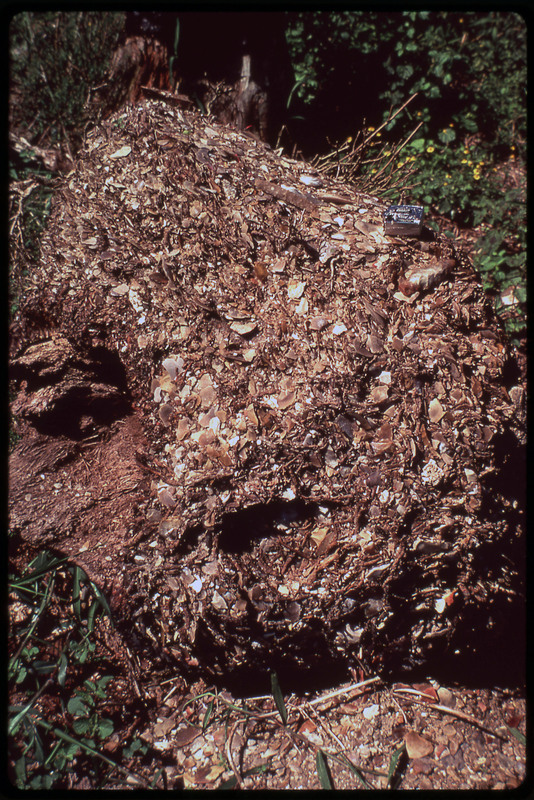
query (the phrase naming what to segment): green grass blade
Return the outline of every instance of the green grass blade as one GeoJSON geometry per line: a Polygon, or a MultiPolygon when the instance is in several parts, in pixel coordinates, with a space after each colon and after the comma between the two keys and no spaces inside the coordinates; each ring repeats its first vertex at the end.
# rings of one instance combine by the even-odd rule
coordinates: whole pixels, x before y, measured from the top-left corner
{"type": "Polygon", "coordinates": [[[84,574],[80,567],[76,566],[73,572],[73,596],[72,600],[73,606],[73,610],[78,622],[82,623],[81,614],[81,587],[84,578],[84,574]]]}
{"type": "Polygon", "coordinates": [[[510,732],[521,744],[526,745],[526,738],[517,728],[513,727],[508,726],[506,726],[510,732]]]}
{"type": "MultiPolygon", "coordinates": [[[[269,762],[265,762],[256,766],[246,770],[242,773],[242,777],[245,778],[253,774],[266,772],[269,766],[269,762]]],[[[232,775],[231,777],[223,781],[217,788],[217,790],[227,790],[235,788],[237,784],[237,779],[235,775],[232,775]]]]}
{"type": "Polygon", "coordinates": [[[214,698],[209,703],[203,719],[202,726],[202,731],[205,731],[207,728],[211,719],[214,706],[214,698]]]}
{"type": "Polygon", "coordinates": [[[94,629],[94,622],[96,611],[100,604],[99,602],[95,600],[96,601],[92,602],[89,608],[87,620],[87,625],[88,633],[93,633],[94,629]]]}
{"type": "Polygon", "coordinates": [[[54,571],[66,561],[66,557],[61,558],[53,557],[45,552],[38,555],[31,563],[28,568],[29,572],[27,572],[18,578],[10,578],[9,583],[9,587],[14,590],[27,587],[37,582],[49,573],[54,571]]]}
{"type": "Polygon", "coordinates": [[[316,765],[319,778],[322,788],[326,790],[332,790],[334,789],[325,755],[321,750],[318,750],[316,757],[316,765]]]}
{"type": "Polygon", "coordinates": [[[158,769],[155,774],[150,783],[150,788],[153,789],[156,787],[157,782],[160,778],[162,775],[164,771],[163,769],[158,769]]]}
{"type": "Polygon", "coordinates": [[[276,672],[271,672],[271,687],[274,700],[281,717],[284,725],[288,724],[287,723],[287,712],[282,691],[281,690],[276,672]]]}
{"type": "Polygon", "coordinates": [[[35,698],[32,698],[26,705],[21,708],[20,706],[14,707],[10,710],[16,711],[14,710],[20,709],[13,719],[9,722],[8,729],[8,734],[9,736],[13,735],[16,731],[20,723],[26,715],[31,708],[35,698]]]}
{"type": "Polygon", "coordinates": [[[361,773],[356,766],[345,757],[343,757],[343,762],[357,778],[365,789],[371,789],[374,787],[367,782],[361,773]]]}
{"type": "Polygon", "coordinates": [[[36,729],[34,729],[34,734],[32,738],[32,742],[33,754],[35,758],[39,763],[39,764],[43,765],[45,761],[44,749],[41,737],[36,729]]]}
{"type": "Polygon", "coordinates": [[[400,759],[405,749],[405,745],[403,743],[398,749],[393,752],[390,761],[387,778],[389,787],[392,788],[392,786],[395,775],[396,770],[400,759]]]}
{"type": "Polygon", "coordinates": [[[54,726],[42,719],[35,720],[38,725],[53,733],[56,737],[72,745],[74,745],[80,748],[84,751],[100,759],[109,765],[113,767],[119,766],[111,759],[106,756],[93,746],[93,743],[90,744],[86,741],[77,739],[64,731],[54,726]]]}
{"type": "Polygon", "coordinates": [[[62,742],[58,741],[51,750],[49,754],[43,764],[43,769],[48,767],[50,771],[57,755],[61,752],[64,747],[62,742]]]}
{"type": "Polygon", "coordinates": [[[237,778],[233,775],[221,783],[217,788],[217,790],[227,790],[234,789],[237,785],[237,778]]]}
{"type": "Polygon", "coordinates": [[[101,591],[96,584],[91,581],[90,584],[92,590],[95,596],[97,602],[101,605],[111,621],[113,621],[113,617],[111,609],[105,596],[101,591]]]}

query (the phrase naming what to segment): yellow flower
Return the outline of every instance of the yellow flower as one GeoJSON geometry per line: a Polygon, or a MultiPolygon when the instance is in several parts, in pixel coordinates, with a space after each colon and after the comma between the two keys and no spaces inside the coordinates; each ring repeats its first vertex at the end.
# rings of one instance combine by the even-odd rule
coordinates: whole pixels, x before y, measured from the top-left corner
{"type": "Polygon", "coordinates": [[[468,163],[466,159],[462,159],[461,163],[463,164],[467,164],[468,163]]]}
{"type": "Polygon", "coordinates": [[[382,137],[380,136],[382,135],[380,131],[376,133],[377,138],[378,137],[382,137]]]}
{"type": "Polygon", "coordinates": [[[447,174],[446,176],[449,180],[452,176],[450,174],[447,174]]]}
{"type": "Polygon", "coordinates": [[[352,142],[353,138],[354,137],[349,136],[346,141],[348,143],[352,142]]]}
{"type": "Polygon", "coordinates": [[[479,180],[481,176],[480,175],[479,173],[475,173],[473,176],[474,180],[479,180]]]}
{"type": "Polygon", "coordinates": [[[452,124],[451,122],[449,125],[450,128],[453,128],[454,126],[453,122],[452,124]]]}
{"type": "Polygon", "coordinates": [[[422,112],[421,111],[417,111],[416,114],[416,116],[420,117],[422,114],[422,112]]]}
{"type": "Polygon", "coordinates": [[[465,153],[463,154],[469,154],[469,150],[468,148],[464,148],[463,152],[465,153]]]}
{"type": "Polygon", "coordinates": [[[430,147],[427,147],[427,152],[430,153],[434,152],[435,150],[436,149],[432,146],[428,146],[430,147]]]}
{"type": "Polygon", "coordinates": [[[391,151],[388,150],[384,152],[384,156],[386,157],[391,155],[391,151]]]}
{"type": "Polygon", "coordinates": [[[368,128],[368,131],[371,132],[375,131],[375,127],[372,127],[372,126],[368,128]]]}

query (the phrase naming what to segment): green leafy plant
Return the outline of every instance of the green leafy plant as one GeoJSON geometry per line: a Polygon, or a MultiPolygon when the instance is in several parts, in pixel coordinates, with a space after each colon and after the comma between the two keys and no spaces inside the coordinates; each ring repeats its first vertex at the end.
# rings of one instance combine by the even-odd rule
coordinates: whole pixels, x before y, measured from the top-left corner
{"type": "Polygon", "coordinates": [[[53,188],[52,177],[49,172],[24,164],[24,153],[20,155],[23,163],[16,168],[12,165],[10,169],[9,215],[10,226],[9,253],[10,257],[9,282],[9,310],[11,318],[16,314],[33,264],[38,260],[40,236],[46,224],[50,211],[53,188]]]}
{"type": "Polygon", "coordinates": [[[94,681],[87,679],[81,688],[76,689],[73,697],[68,701],[67,709],[74,719],[73,728],[76,733],[88,738],[90,743],[96,740],[102,740],[110,736],[114,729],[113,722],[109,719],[100,716],[98,712],[98,699],[105,700],[107,696],[106,687],[112,676],[104,676],[94,681]]]}
{"type": "Polygon", "coordinates": [[[10,25],[10,56],[11,78],[10,104],[11,126],[24,130],[26,138],[30,137],[33,144],[43,140],[52,145],[67,140],[74,152],[80,142],[83,129],[89,118],[86,106],[89,89],[99,83],[105,74],[110,57],[124,24],[124,14],[80,11],[76,12],[23,12],[13,15],[10,25]]]}
{"type": "Polygon", "coordinates": [[[9,589],[12,604],[17,604],[21,621],[12,627],[10,642],[11,653],[8,663],[9,690],[12,703],[9,708],[8,732],[14,783],[20,788],[64,788],[74,758],[87,759],[88,769],[98,776],[97,764],[125,771],[99,749],[114,731],[113,721],[101,712],[108,702],[108,686],[113,677],[98,673],[100,661],[96,656],[95,629],[98,619],[106,617],[111,621],[111,613],[106,598],[81,568],[46,550],[37,555],[22,574],[9,576],[9,589]],[[88,669],[94,674],[77,685],[83,672],[88,669]],[[52,707],[54,718],[62,720],[62,724],[56,724],[49,718],[52,707]]]}
{"type": "Polygon", "coordinates": [[[297,81],[295,92],[300,100],[307,129],[321,131],[319,120],[328,119],[328,143],[336,130],[342,145],[331,145],[327,155],[318,151],[316,165],[337,166],[337,175],[385,198],[398,201],[404,192],[407,200],[424,204],[428,212],[443,215],[460,227],[475,226],[480,236],[472,258],[484,285],[495,300],[495,308],[510,334],[518,334],[525,328],[526,245],[525,241],[526,75],[526,22],[515,12],[487,12],[408,11],[402,12],[301,12],[290,18],[288,35],[297,81]],[[502,293],[512,285],[516,302],[503,301],[502,293]],[[366,126],[363,115],[378,121],[375,128],[366,126]],[[404,108],[404,113],[392,115],[391,108],[404,108]],[[406,107],[407,97],[415,99],[406,107]]]}
{"type": "Polygon", "coordinates": [[[429,210],[448,217],[462,225],[478,227],[479,236],[473,250],[473,263],[480,275],[483,286],[495,299],[495,308],[509,334],[519,334],[524,329],[526,320],[526,182],[524,174],[518,176],[518,185],[506,188],[490,150],[479,143],[448,143],[444,141],[447,130],[455,131],[452,127],[443,130],[441,140],[415,139],[407,146],[404,155],[405,163],[417,163],[416,173],[419,180],[409,193],[412,199],[423,204],[429,210]],[[515,301],[510,309],[502,303],[502,292],[510,287],[515,288],[515,301]]]}

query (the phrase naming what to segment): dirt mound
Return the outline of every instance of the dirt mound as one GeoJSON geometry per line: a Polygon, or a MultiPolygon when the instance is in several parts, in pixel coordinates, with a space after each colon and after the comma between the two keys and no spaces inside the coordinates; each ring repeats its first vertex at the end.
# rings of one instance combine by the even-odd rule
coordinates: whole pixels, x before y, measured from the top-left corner
{"type": "Polygon", "coordinates": [[[424,669],[446,656],[460,661],[491,637],[521,633],[525,382],[523,365],[512,356],[471,267],[444,238],[426,229],[420,240],[384,237],[381,201],[316,174],[307,164],[284,158],[248,134],[206,122],[205,118],[159,100],[114,115],[89,135],[74,170],[61,181],[28,296],[12,328],[12,374],[22,441],[11,457],[11,532],[34,548],[50,547],[70,555],[107,591],[126,644],[142,658],[176,660],[182,668],[221,680],[247,680],[272,668],[303,685],[359,662],[380,673],[424,669]]]}

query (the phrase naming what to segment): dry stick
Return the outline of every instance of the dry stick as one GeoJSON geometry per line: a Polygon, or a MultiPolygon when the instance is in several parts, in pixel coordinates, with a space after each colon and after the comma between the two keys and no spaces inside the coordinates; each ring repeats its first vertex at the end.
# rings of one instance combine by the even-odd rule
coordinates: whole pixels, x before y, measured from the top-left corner
{"type": "Polygon", "coordinates": [[[460,711],[448,707],[423,700],[424,694],[416,690],[406,689],[396,689],[392,692],[397,693],[414,694],[419,696],[409,698],[414,702],[425,705],[428,707],[456,717],[477,727],[490,735],[503,741],[507,741],[505,737],[492,731],[474,718],[460,711]]]}
{"type": "MultiPolygon", "coordinates": [[[[310,703],[306,705],[310,706],[311,710],[314,714],[315,718],[323,730],[334,739],[343,752],[346,749],[343,743],[325,722],[321,719],[317,711],[312,708],[310,703]]],[[[313,722],[310,716],[305,709],[302,709],[303,713],[307,716],[309,720],[313,722]]]]}
{"type": "MultiPolygon", "coordinates": [[[[339,145],[333,144],[328,140],[327,140],[332,150],[324,155],[317,155],[310,163],[318,169],[322,168],[318,166],[322,162],[329,162],[342,153],[349,150],[349,143],[345,142],[339,145]]],[[[363,144],[359,144],[357,149],[353,147],[349,154],[352,156],[356,149],[360,150],[363,144]]],[[[324,168],[329,168],[330,165],[327,163],[324,168]]]]}
{"type": "Polygon", "coordinates": [[[19,196],[18,201],[18,208],[13,218],[13,222],[10,229],[9,233],[9,237],[11,240],[15,226],[18,222],[22,213],[22,204],[23,200],[22,196],[19,196]]]}
{"type": "MultiPolygon", "coordinates": [[[[418,95],[417,91],[393,114],[386,119],[383,123],[356,147],[354,144],[350,152],[351,158],[356,152],[361,153],[367,144],[387,125],[418,95]]],[[[394,151],[392,155],[387,162],[378,172],[373,178],[373,184],[407,144],[423,124],[422,120],[409,135],[394,151]]],[[[332,159],[337,156],[338,160],[336,171],[337,178],[339,171],[341,165],[339,159],[341,153],[349,148],[349,144],[345,143],[331,153],[319,158],[319,160],[332,159]]],[[[362,163],[372,163],[372,161],[380,161],[381,155],[376,158],[368,160],[362,163]]],[[[349,173],[351,177],[359,165],[358,162],[349,173]]],[[[328,169],[328,164],[323,168],[328,169]]],[[[316,169],[321,169],[318,165],[316,169]]]]}
{"type": "MultiPolygon", "coordinates": [[[[373,775],[382,774],[370,769],[354,765],[344,752],[343,758],[325,748],[318,746],[301,733],[293,730],[278,720],[279,712],[260,713],[248,712],[247,717],[252,717],[256,720],[274,717],[273,721],[276,727],[282,730],[298,748],[297,740],[316,751],[322,750],[328,755],[342,764],[344,758],[348,764],[361,772],[366,772],[373,775]]],[[[231,746],[232,740],[239,725],[242,720],[238,719],[233,725],[225,747],[225,752],[239,787],[243,789],[243,781],[232,755],[231,746]]],[[[311,701],[306,701],[309,707],[315,704],[382,680],[378,677],[374,677],[348,687],[332,692],[325,696],[311,701]]],[[[310,719],[309,715],[302,706],[298,706],[294,709],[310,719]]],[[[237,711],[242,711],[224,698],[219,696],[225,705],[232,707],[237,711]]],[[[249,698],[252,699],[272,699],[271,695],[267,695],[260,698],[249,698]]],[[[332,735],[341,746],[344,751],[343,745],[332,732],[332,735]]],[[[327,732],[331,733],[327,727],[327,732]]]]}
{"type": "Polygon", "coordinates": [[[370,136],[366,138],[362,144],[366,144],[374,137],[399,114],[413,99],[417,96],[418,92],[415,92],[393,115],[388,117],[379,127],[379,128],[372,132],[370,136]]]}
{"type": "MultiPolygon", "coordinates": [[[[294,731],[287,725],[285,725],[277,719],[273,721],[277,728],[287,735],[294,745],[297,746],[296,740],[298,740],[316,752],[321,751],[335,759],[339,758],[336,753],[332,752],[324,745],[319,745],[312,741],[306,736],[298,731],[294,731]]],[[[301,705],[297,709],[298,712],[312,721],[309,715],[301,705]]]]}
{"type": "Polygon", "coordinates": [[[362,681],[351,686],[334,691],[322,697],[316,698],[315,700],[309,701],[309,705],[316,705],[341,694],[347,693],[359,688],[369,685],[376,682],[380,682],[382,680],[377,676],[372,678],[362,681]]]}
{"type": "Polygon", "coordinates": [[[18,194],[18,210],[13,218],[13,222],[11,226],[9,235],[12,236],[13,230],[22,213],[23,207],[23,202],[39,184],[29,181],[22,182],[18,182],[13,184],[11,188],[11,192],[18,194]],[[22,189],[19,188],[19,184],[21,186],[25,183],[30,183],[22,189]]]}
{"type": "Polygon", "coordinates": [[[239,718],[234,724],[231,731],[228,739],[225,746],[225,749],[228,760],[236,778],[239,788],[243,790],[243,781],[238,769],[234,761],[231,751],[231,743],[234,735],[241,721],[239,718]]]}
{"type": "Polygon", "coordinates": [[[73,156],[68,135],[64,125],[62,123],[62,128],[65,139],[68,154],[71,161],[74,166],[75,162],[73,156]]]}
{"type": "Polygon", "coordinates": [[[406,725],[408,724],[408,720],[406,715],[402,707],[396,698],[392,695],[392,699],[398,708],[403,718],[404,724],[406,725]]]}
{"type": "MultiPolygon", "coordinates": [[[[316,749],[320,749],[332,758],[345,766],[348,766],[360,772],[368,772],[374,775],[381,774],[374,770],[368,770],[353,763],[353,762],[346,752],[346,748],[342,741],[336,736],[329,726],[321,720],[315,709],[311,709],[314,713],[314,715],[322,729],[334,739],[340,748],[340,753],[334,753],[330,752],[324,747],[320,748],[318,745],[314,745],[316,749]]],[[[299,710],[311,721],[313,721],[308,713],[304,708],[300,707],[299,710]]],[[[311,707],[311,705],[308,701],[307,705],[311,707]]],[[[315,743],[309,742],[310,745],[315,743]]]]}
{"type": "MultiPolygon", "coordinates": [[[[387,125],[417,96],[418,92],[415,92],[397,111],[388,117],[381,125],[366,138],[363,141],[359,147],[360,149],[364,147],[387,125]]],[[[374,178],[375,181],[380,175],[394,159],[413,136],[421,126],[423,124],[422,120],[419,124],[400,146],[398,146],[389,160],[379,171],[377,175],[374,178]]]]}
{"type": "Polygon", "coordinates": [[[397,148],[386,164],[381,168],[375,176],[375,181],[380,175],[389,165],[397,156],[406,145],[411,139],[423,124],[422,120],[416,127],[401,144],[397,148]]]}
{"type": "Polygon", "coordinates": [[[396,182],[395,183],[391,183],[393,176],[404,168],[399,165],[388,175],[382,176],[381,180],[377,182],[374,180],[375,176],[369,176],[368,180],[361,185],[365,188],[371,188],[377,192],[388,187],[391,190],[395,189],[400,183],[405,190],[413,188],[420,184],[418,183],[406,185],[406,180],[416,171],[410,167],[405,173],[397,175],[396,182]]]}
{"type": "MultiPolygon", "coordinates": [[[[306,736],[297,731],[293,731],[276,720],[276,725],[283,730],[286,734],[294,739],[298,739],[310,748],[317,753],[320,751],[334,760],[346,767],[348,765],[353,768],[362,773],[367,773],[380,776],[384,774],[379,771],[355,765],[345,752],[340,755],[336,752],[334,752],[327,746],[317,744],[312,741],[306,736]]],[[[304,708],[300,707],[297,710],[309,719],[311,718],[304,708]]],[[[342,744],[342,750],[346,749],[342,744]]]]}

